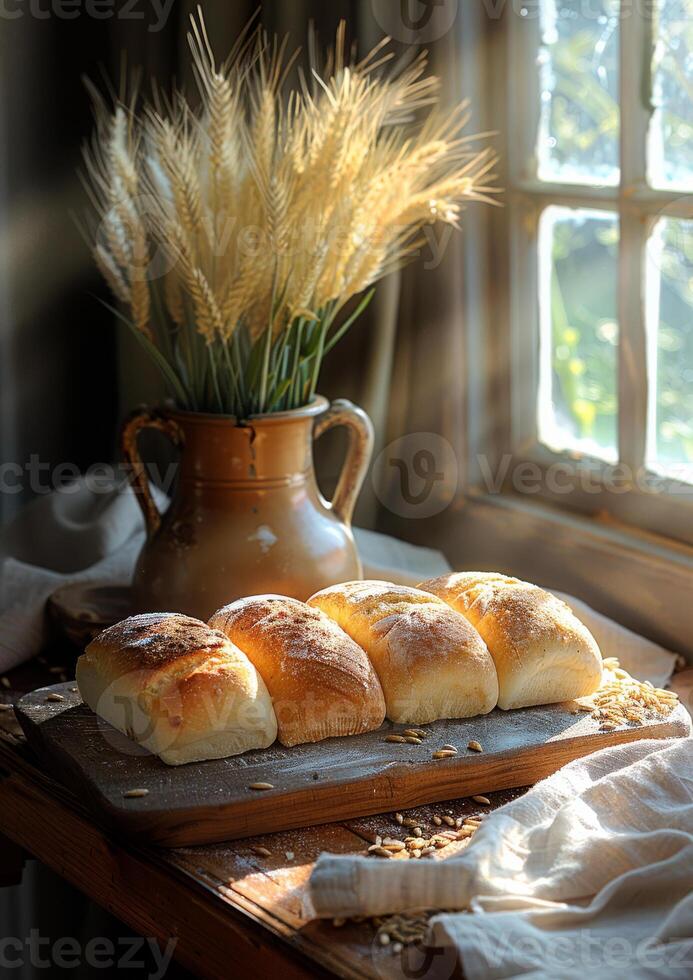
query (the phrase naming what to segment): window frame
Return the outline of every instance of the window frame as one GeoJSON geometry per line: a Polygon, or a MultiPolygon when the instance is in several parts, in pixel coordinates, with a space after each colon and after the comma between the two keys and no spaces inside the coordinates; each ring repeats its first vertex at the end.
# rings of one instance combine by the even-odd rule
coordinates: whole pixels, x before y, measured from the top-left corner
{"type": "Polygon", "coordinates": [[[501,357],[486,393],[487,414],[494,418],[492,427],[472,434],[470,443],[476,455],[468,470],[478,485],[483,467],[487,473],[509,452],[513,462],[502,485],[503,493],[517,494],[512,478],[518,464],[533,463],[541,473],[535,497],[592,516],[597,515],[677,540],[693,544],[693,485],[661,475],[646,466],[646,452],[654,420],[647,408],[654,389],[647,331],[645,285],[648,236],[661,217],[691,217],[691,196],[684,192],[654,189],[647,183],[647,137],[652,107],[648,100],[655,17],[640,5],[628,5],[619,18],[620,182],[612,187],[539,181],[536,174],[534,137],[538,131],[539,87],[536,59],[540,37],[539,5],[527,3],[528,17],[519,16],[519,6],[508,4],[499,19],[487,18],[489,73],[481,80],[490,94],[488,116],[500,132],[501,182],[505,189],[502,206],[488,217],[487,312],[475,326],[487,332],[487,365],[501,357]],[[574,451],[554,452],[539,441],[537,429],[540,318],[538,282],[538,231],[540,214],[550,205],[615,212],[620,224],[617,289],[619,324],[618,365],[618,463],[611,464],[574,451]],[[569,493],[556,490],[549,478],[551,465],[568,461],[589,481],[590,489],[577,487],[569,493]],[[624,468],[666,490],[653,493],[624,478],[624,468]],[[620,492],[609,492],[616,481],[620,492]]]}

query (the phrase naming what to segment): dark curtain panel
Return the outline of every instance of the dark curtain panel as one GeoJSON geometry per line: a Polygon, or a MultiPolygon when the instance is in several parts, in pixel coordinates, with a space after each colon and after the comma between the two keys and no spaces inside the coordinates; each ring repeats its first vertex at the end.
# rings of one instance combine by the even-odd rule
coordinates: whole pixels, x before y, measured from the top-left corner
{"type": "MultiPolygon", "coordinates": [[[[49,4],[7,4],[0,18],[0,457],[25,469],[33,455],[52,469],[63,462],[83,467],[96,460],[111,460],[114,450],[118,350],[113,319],[95,297],[108,295],[93,267],[76,221],[85,209],[86,199],[77,175],[81,144],[91,130],[91,107],[81,76],[117,78],[121,48],[128,51],[131,61],[165,79],[174,69],[179,45],[177,25],[168,23],[160,33],[147,33],[147,21],[125,21],[117,17],[118,3],[112,18],[98,21],[81,9],[75,19],[55,15],[49,4]]],[[[7,519],[32,492],[28,476],[4,472],[3,491],[0,495],[0,518],[7,519]],[[22,480],[24,493],[15,493],[13,488],[22,480]]]]}

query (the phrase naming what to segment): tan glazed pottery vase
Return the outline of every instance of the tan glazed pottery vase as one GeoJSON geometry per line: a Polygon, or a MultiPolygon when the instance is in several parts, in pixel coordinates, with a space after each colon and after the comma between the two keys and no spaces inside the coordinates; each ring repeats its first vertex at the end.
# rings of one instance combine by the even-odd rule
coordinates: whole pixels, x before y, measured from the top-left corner
{"type": "Polygon", "coordinates": [[[251,417],[242,424],[227,416],[177,411],[139,411],[125,423],[122,433],[122,452],[132,471],[132,484],[145,517],[147,537],[138,559],[133,582],[134,604],[138,611],[176,611],[206,619],[220,606],[242,596],[272,592],[303,599],[329,584],[361,577],[362,571],[350,527],[353,508],[371,456],[373,439],[371,422],[365,412],[343,399],[330,404],[319,396],[308,406],[295,410],[251,417]],[[163,431],[181,451],[176,485],[169,508],[162,515],[156,507],[137,445],[138,433],[147,427],[163,431]],[[318,488],[313,465],[313,441],[329,429],[343,424],[349,431],[349,448],[332,502],[325,501],[318,488]]]}

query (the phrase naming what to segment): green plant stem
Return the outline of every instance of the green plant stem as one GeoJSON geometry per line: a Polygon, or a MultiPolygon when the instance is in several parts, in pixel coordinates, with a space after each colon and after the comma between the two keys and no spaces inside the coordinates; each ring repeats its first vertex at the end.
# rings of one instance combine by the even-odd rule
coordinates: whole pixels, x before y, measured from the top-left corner
{"type": "MultiPolygon", "coordinates": [[[[236,368],[233,363],[231,354],[229,350],[229,344],[227,339],[223,339],[221,343],[224,359],[229,377],[232,383],[232,391],[231,395],[232,407],[230,414],[238,414],[242,401],[241,394],[239,388],[239,382],[236,368]]],[[[233,345],[233,336],[231,342],[233,345]]]]}
{"type": "Polygon", "coordinates": [[[306,319],[302,317],[297,322],[295,328],[295,333],[291,376],[292,382],[289,394],[289,402],[288,407],[292,408],[296,407],[299,399],[299,383],[300,377],[299,372],[301,345],[306,319]]]}
{"type": "MultiPolygon", "coordinates": [[[[187,376],[192,403],[191,407],[195,411],[199,410],[199,402],[197,382],[195,369],[193,348],[195,331],[193,326],[187,326],[179,331],[179,348],[187,376]]],[[[186,320],[189,325],[194,324],[194,318],[187,297],[185,303],[186,320]]]]}
{"type": "Polygon", "coordinates": [[[172,367],[154,344],[126,317],[116,308],[103,299],[96,297],[104,306],[119,319],[126,324],[139,342],[153,359],[165,379],[169,384],[176,397],[180,399],[183,405],[186,401],[186,392],[172,367]]]}
{"type": "Polygon", "coordinates": [[[320,370],[322,366],[326,336],[333,321],[335,313],[335,306],[327,313],[320,327],[319,336],[317,348],[313,356],[314,360],[308,394],[310,401],[315,396],[320,370]]]}
{"type": "Polygon", "coordinates": [[[326,342],[323,353],[323,357],[327,355],[369,305],[375,293],[375,288],[371,288],[361,300],[352,314],[339,326],[330,339],[326,342]]]}
{"type": "Polygon", "coordinates": [[[170,363],[174,358],[173,346],[171,339],[171,333],[167,326],[167,319],[161,299],[161,295],[156,283],[152,282],[150,290],[155,314],[153,318],[155,322],[154,332],[161,340],[164,355],[170,363]]]}
{"type": "Polygon", "coordinates": [[[264,348],[260,382],[259,405],[258,410],[261,414],[265,411],[267,392],[269,367],[275,311],[277,280],[276,267],[273,280],[269,320],[266,331],[266,336],[264,348]]]}
{"type": "Polygon", "coordinates": [[[214,353],[210,344],[207,347],[211,378],[215,396],[219,407],[219,411],[224,415],[224,405],[219,385],[217,373],[214,353]]]}
{"type": "Polygon", "coordinates": [[[195,329],[193,312],[186,296],[185,321],[182,327],[174,328],[155,284],[151,284],[154,340],[148,338],[120,311],[107,303],[103,303],[119,320],[125,323],[157,365],[178,405],[189,410],[213,412],[244,418],[251,414],[298,408],[312,399],[315,395],[324,358],[363,312],[373,296],[373,288],[363,296],[351,314],[334,328],[343,307],[334,301],[317,311],[314,319],[300,316],[275,332],[277,315],[283,301],[275,281],[273,285],[271,310],[266,329],[253,344],[246,326],[237,324],[230,338],[207,343],[195,329]]]}

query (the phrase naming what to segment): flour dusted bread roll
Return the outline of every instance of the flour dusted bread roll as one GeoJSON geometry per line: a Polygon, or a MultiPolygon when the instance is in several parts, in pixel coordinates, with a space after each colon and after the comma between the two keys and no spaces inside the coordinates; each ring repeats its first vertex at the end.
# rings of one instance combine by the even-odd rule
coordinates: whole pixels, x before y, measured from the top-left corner
{"type": "Polygon", "coordinates": [[[267,595],[242,599],[222,608],[211,617],[209,625],[220,630],[244,651],[263,677],[271,694],[278,724],[279,741],[288,746],[321,740],[328,737],[357,734],[378,728],[385,718],[385,705],[380,684],[365,652],[343,631],[320,611],[292,598],[267,595]]]}
{"type": "Polygon", "coordinates": [[[308,600],[309,604],[324,611],[366,650],[377,673],[385,695],[388,718],[397,723],[423,724],[437,719],[466,717],[489,712],[496,705],[498,689],[495,667],[483,641],[467,621],[442,602],[426,592],[381,581],[354,581],[330,587],[317,593],[308,600]]]}
{"type": "Polygon", "coordinates": [[[575,616],[565,603],[550,593],[534,585],[496,573],[467,572],[443,576],[423,582],[420,587],[445,601],[469,620],[484,639],[495,662],[499,684],[499,708],[506,709],[559,702],[591,694],[599,687],[602,673],[602,659],[598,645],[588,630],[575,616]]]}
{"type": "Polygon", "coordinates": [[[96,714],[172,765],[233,755],[255,748],[265,748],[275,740],[277,731],[276,717],[265,684],[247,657],[222,634],[198,620],[169,612],[132,616],[98,634],[77,662],[76,678],[82,698],[96,714]]]}

